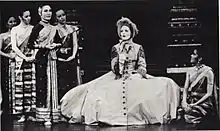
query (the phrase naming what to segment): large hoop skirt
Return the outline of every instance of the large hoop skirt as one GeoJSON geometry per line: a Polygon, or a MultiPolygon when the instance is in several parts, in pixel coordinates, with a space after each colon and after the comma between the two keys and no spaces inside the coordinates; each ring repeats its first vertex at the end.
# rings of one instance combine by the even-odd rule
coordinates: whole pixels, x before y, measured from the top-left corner
{"type": "Polygon", "coordinates": [[[150,79],[143,78],[138,74],[133,74],[127,79],[122,78],[115,81],[115,74],[112,72],[110,72],[94,80],[76,87],[67,92],[61,100],[61,113],[70,119],[69,122],[72,123],[77,123],[94,124],[98,122],[102,122],[111,125],[140,125],[144,124],[167,123],[168,121],[176,118],[176,111],[179,104],[179,93],[180,89],[178,85],[171,79],[166,77],[154,77],[150,79]]]}

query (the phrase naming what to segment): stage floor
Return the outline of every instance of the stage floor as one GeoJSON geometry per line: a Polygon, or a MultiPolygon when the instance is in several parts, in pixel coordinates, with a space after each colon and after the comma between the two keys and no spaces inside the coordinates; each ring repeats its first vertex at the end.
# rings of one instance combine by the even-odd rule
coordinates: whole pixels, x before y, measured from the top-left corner
{"type": "MultiPolygon", "coordinates": [[[[154,125],[136,126],[127,126],[115,127],[93,126],[89,126],[77,124],[55,124],[50,127],[46,127],[46,126],[40,124],[28,123],[23,123],[25,124],[20,124],[8,125],[4,125],[2,131],[148,131],[146,130],[155,131],[164,131],[183,130],[194,130],[199,129],[194,125],[180,125],[176,124],[162,125],[154,125]]],[[[202,130],[220,130],[220,128],[206,128],[202,130]]],[[[202,129],[201,127],[200,129],[202,129]]]]}
{"type": "Polygon", "coordinates": [[[104,125],[98,126],[89,126],[81,124],[72,124],[64,123],[54,124],[51,126],[45,126],[42,124],[31,122],[26,122],[22,124],[18,123],[14,120],[10,119],[12,118],[8,116],[2,116],[1,124],[2,128],[2,130],[0,131],[88,131],[86,130],[91,131],[144,131],[148,130],[157,131],[163,131],[182,130],[200,130],[198,129],[207,130],[220,130],[220,123],[215,123],[212,121],[209,122],[211,123],[208,123],[201,125],[186,124],[182,122],[176,122],[169,124],[160,125],[160,124],[149,125],[137,126],[122,126],[112,127],[104,125]]]}

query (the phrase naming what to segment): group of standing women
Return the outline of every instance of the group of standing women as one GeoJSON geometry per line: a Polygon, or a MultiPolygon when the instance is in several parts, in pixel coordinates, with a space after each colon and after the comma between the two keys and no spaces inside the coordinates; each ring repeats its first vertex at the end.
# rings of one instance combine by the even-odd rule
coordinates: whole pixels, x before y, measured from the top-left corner
{"type": "MultiPolygon", "coordinates": [[[[111,58],[111,71],[96,79],[90,82],[76,86],[76,68],[71,68],[76,65],[75,59],[78,47],[77,42],[77,27],[66,24],[66,17],[65,12],[61,9],[56,10],[56,17],[58,24],[54,26],[50,24],[52,13],[50,5],[43,5],[37,10],[42,20],[35,26],[30,25],[31,15],[29,10],[24,10],[19,13],[20,24],[16,26],[15,18],[11,16],[8,22],[9,32],[1,34],[1,55],[9,58],[4,61],[5,72],[9,79],[5,79],[2,89],[4,89],[4,100],[6,95],[9,91],[9,101],[12,114],[21,114],[21,118],[17,121],[22,122],[26,120],[41,121],[46,125],[50,125],[54,122],[60,121],[61,114],[70,123],[77,123],[94,124],[103,123],[111,125],[135,125],[161,123],[168,123],[172,120],[177,118],[180,96],[180,88],[172,79],[165,77],[155,77],[147,74],[145,55],[143,47],[132,40],[138,33],[137,26],[130,19],[123,17],[117,21],[117,31],[119,38],[119,43],[112,47],[111,58]]],[[[216,106],[213,100],[217,100],[214,81],[214,75],[211,68],[201,63],[202,58],[196,48],[191,55],[191,63],[195,65],[190,72],[187,73],[186,82],[183,94],[182,107],[186,122],[191,123],[200,123],[216,106]]]]}
{"type": "Polygon", "coordinates": [[[64,94],[72,87],[76,86],[78,84],[76,80],[76,63],[75,59],[78,47],[77,40],[77,33],[78,27],[66,24],[66,17],[65,12],[61,9],[56,10],[56,17],[58,24],[55,26],[51,25],[50,22],[52,15],[52,8],[48,5],[43,5],[37,9],[41,19],[38,24],[34,26],[30,25],[31,17],[31,13],[29,9],[24,9],[20,11],[18,15],[20,22],[18,25],[14,16],[10,17],[7,22],[8,32],[1,34],[0,40],[1,50],[1,55],[4,56],[3,68],[5,73],[2,77],[3,81],[2,85],[3,95],[3,111],[11,111],[8,113],[19,114],[20,118],[17,122],[24,122],[25,120],[42,121],[46,123],[44,124],[50,125],[52,120],[54,123],[60,119],[60,105],[59,101],[64,94]],[[66,79],[66,76],[72,76],[66,79]]]}

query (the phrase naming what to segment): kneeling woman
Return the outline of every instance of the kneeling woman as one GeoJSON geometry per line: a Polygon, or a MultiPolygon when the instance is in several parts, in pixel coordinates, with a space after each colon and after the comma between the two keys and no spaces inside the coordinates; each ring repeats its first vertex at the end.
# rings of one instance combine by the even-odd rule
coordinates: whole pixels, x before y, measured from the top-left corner
{"type": "Polygon", "coordinates": [[[139,125],[144,124],[165,123],[169,120],[176,118],[176,111],[179,101],[179,87],[173,80],[163,77],[153,77],[147,74],[146,73],[146,65],[144,51],[142,46],[131,41],[138,31],[136,26],[129,18],[121,18],[117,23],[118,34],[120,38],[119,43],[112,47],[111,63],[112,71],[88,83],[76,87],[67,92],[61,100],[61,113],[68,118],[70,123],[78,123],[82,122],[86,124],[95,124],[99,122],[111,125],[139,125]]]}
{"type": "Polygon", "coordinates": [[[217,113],[217,90],[215,85],[214,84],[214,74],[212,68],[205,65],[201,63],[202,58],[201,53],[199,49],[195,49],[192,54],[191,57],[191,63],[195,65],[194,66],[191,71],[187,73],[186,78],[183,94],[182,106],[184,111],[184,117],[186,122],[188,123],[192,123],[197,124],[195,123],[200,123],[206,119],[211,117],[213,113],[217,113]]]}

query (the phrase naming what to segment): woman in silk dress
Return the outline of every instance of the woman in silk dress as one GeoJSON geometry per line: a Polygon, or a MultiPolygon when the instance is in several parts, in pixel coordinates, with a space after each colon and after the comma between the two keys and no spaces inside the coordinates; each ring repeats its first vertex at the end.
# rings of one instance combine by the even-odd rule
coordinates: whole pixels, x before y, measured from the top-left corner
{"type": "Polygon", "coordinates": [[[111,125],[136,125],[160,123],[167,123],[168,121],[176,118],[176,112],[179,102],[179,86],[171,79],[164,77],[154,77],[147,74],[145,56],[144,51],[142,46],[133,42],[133,38],[137,35],[138,31],[136,26],[130,19],[122,17],[117,23],[117,29],[120,40],[119,43],[112,47],[111,60],[111,67],[112,71],[92,81],[78,86],[67,92],[61,100],[61,113],[68,118],[69,123],[83,123],[91,125],[99,123],[103,123],[111,125]]]}
{"type": "Polygon", "coordinates": [[[0,34],[0,55],[4,57],[1,57],[1,85],[2,95],[1,93],[2,97],[0,99],[1,102],[0,103],[2,102],[2,108],[3,112],[8,113],[12,113],[12,101],[14,98],[12,91],[13,88],[14,90],[14,82],[15,78],[14,73],[15,63],[14,58],[15,60],[15,53],[13,53],[11,46],[11,31],[12,27],[16,26],[17,22],[15,17],[14,16],[10,16],[7,20],[6,26],[8,30],[7,32],[3,33],[0,34]]]}
{"type": "Polygon", "coordinates": [[[34,52],[34,50],[30,50],[28,47],[28,41],[33,27],[34,26],[30,25],[31,17],[30,10],[25,8],[20,10],[19,13],[20,24],[12,28],[11,35],[11,40],[12,48],[16,55],[15,60],[15,89],[13,90],[15,99],[13,105],[14,106],[13,113],[22,115],[18,122],[24,122],[27,118],[33,120],[34,112],[35,114],[36,104],[36,92],[35,85],[36,87],[35,76],[35,66],[33,62],[34,58],[32,56],[34,52]]]}
{"type": "Polygon", "coordinates": [[[41,18],[41,21],[36,25],[34,27],[31,33],[29,41],[30,45],[28,46],[32,49],[36,49],[37,50],[34,55],[35,59],[36,75],[36,120],[39,122],[44,122],[45,125],[51,125],[53,121],[54,122],[58,122],[60,118],[60,113],[58,103],[58,96],[57,73],[57,63],[56,65],[57,57],[56,53],[57,51],[59,46],[61,46],[61,40],[58,34],[56,27],[51,25],[50,22],[52,15],[52,10],[50,6],[46,4],[39,7],[38,12],[41,18]]]}
{"type": "Polygon", "coordinates": [[[58,90],[59,101],[63,97],[65,93],[71,89],[71,88],[80,84],[80,81],[77,81],[77,67],[76,55],[78,50],[77,33],[78,27],[71,25],[67,24],[66,21],[66,15],[63,9],[58,9],[56,12],[56,19],[58,23],[56,26],[58,31],[59,36],[62,38],[62,46],[57,53],[58,60],[57,62],[58,82],[58,86],[59,92],[58,90]]]}
{"type": "Polygon", "coordinates": [[[214,82],[214,74],[212,68],[203,64],[202,63],[202,58],[200,50],[196,49],[192,53],[190,62],[195,65],[194,66],[191,71],[187,73],[186,78],[183,94],[182,107],[184,111],[184,117],[186,122],[189,123],[193,123],[195,124],[200,123],[206,119],[210,118],[211,115],[217,111],[217,97],[216,86],[214,82]]]}

